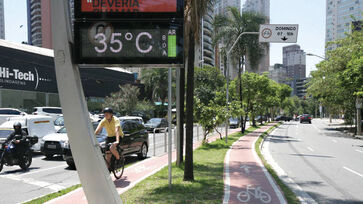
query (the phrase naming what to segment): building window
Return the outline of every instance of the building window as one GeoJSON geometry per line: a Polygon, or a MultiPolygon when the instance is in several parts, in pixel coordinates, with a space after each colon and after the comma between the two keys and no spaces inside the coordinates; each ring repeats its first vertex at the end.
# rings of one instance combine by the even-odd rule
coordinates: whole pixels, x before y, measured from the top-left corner
{"type": "Polygon", "coordinates": [[[350,7],[349,9],[350,11],[355,9],[353,8],[355,7],[350,7]]]}

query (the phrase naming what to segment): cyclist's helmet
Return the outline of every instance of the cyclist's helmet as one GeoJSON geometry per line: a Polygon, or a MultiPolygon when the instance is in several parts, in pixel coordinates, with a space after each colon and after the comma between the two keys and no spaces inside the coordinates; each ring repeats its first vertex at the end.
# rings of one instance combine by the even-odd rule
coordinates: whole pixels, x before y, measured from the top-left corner
{"type": "Polygon", "coordinates": [[[22,126],[20,122],[16,122],[13,124],[14,130],[20,130],[22,126]]]}
{"type": "Polygon", "coordinates": [[[106,107],[105,109],[104,107],[103,113],[109,113],[113,114],[113,112],[112,108],[106,107]]]}

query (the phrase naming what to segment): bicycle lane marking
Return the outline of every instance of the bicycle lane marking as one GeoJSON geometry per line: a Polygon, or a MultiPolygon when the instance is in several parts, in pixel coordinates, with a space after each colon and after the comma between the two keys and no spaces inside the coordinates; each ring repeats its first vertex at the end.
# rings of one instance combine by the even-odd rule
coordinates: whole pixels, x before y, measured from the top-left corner
{"type": "Polygon", "coordinates": [[[229,203],[281,203],[286,203],[286,202],[280,191],[274,184],[271,176],[269,180],[267,169],[265,173],[262,163],[253,155],[255,154],[254,147],[255,142],[260,134],[267,130],[270,126],[265,126],[241,138],[234,143],[228,152],[225,159],[225,193],[223,201],[224,204],[229,203]],[[246,168],[250,169],[246,172],[246,168]]]}

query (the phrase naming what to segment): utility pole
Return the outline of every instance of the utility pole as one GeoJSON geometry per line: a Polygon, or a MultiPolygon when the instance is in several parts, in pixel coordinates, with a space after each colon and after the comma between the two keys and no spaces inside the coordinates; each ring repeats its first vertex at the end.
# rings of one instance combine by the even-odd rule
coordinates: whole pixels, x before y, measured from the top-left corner
{"type": "Polygon", "coordinates": [[[357,95],[356,101],[357,117],[357,135],[360,136],[362,135],[362,120],[361,113],[362,103],[362,99],[358,96],[357,95]]]}

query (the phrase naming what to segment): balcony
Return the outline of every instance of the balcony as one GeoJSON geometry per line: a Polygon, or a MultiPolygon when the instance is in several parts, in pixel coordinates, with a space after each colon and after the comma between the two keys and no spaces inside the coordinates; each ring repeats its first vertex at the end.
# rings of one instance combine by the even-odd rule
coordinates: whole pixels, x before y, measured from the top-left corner
{"type": "Polygon", "coordinates": [[[40,14],[41,16],[41,9],[39,8],[37,8],[31,11],[31,16],[35,16],[33,15],[40,14]]]}
{"type": "Polygon", "coordinates": [[[31,4],[30,10],[36,9],[37,8],[41,8],[41,4],[40,1],[38,2],[34,2],[36,3],[31,4]]]}
{"type": "Polygon", "coordinates": [[[41,32],[41,27],[42,26],[39,25],[32,27],[31,32],[32,33],[38,32],[36,31],[41,32]],[[39,30],[40,31],[38,31],[38,30],[39,30]]]}
{"type": "Polygon", "coordinates": [[[31,22],[38,21],[42,20],[41,19],[41,14],[35,14],[35,15],[31,17],[31,22]]]}

